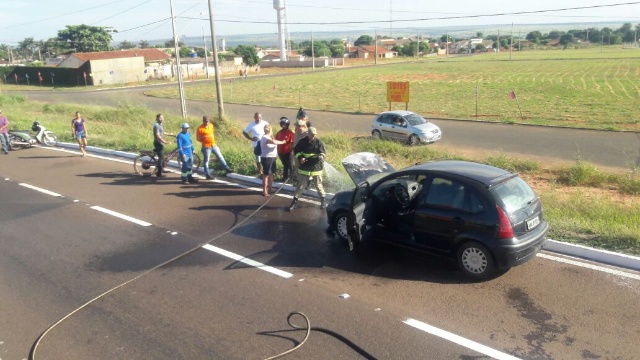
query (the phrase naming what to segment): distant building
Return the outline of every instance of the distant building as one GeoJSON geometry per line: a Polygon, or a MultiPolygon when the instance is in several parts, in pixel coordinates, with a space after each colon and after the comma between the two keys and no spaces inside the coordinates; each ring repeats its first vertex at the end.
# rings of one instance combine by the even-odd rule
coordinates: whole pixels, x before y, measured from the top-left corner
{"type": "Polygon", "coordinates": [[[72,68],[77,70],[77,76],[82,76],[86,81],[87,85],[120,84],[143,81],[154,76],[154,69],[171,62],[171,55],[155,48],[149,49],[131,49],[116,51],[77,53],[72,54],[58,64],[57,68],[72,68]]]}

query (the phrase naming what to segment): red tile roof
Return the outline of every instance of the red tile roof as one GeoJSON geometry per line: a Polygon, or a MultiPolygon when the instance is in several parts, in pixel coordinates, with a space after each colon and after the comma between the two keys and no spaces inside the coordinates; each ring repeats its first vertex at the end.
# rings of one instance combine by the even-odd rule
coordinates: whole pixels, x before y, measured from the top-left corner
{"type": "Polygon", "coordinates": [[[152,48],[148,49],[133,49],[114,51],[79,53],[75,53],[70,56],[74,56],[83,61],[96,60],[101,60],[132,57],[143,56],[145,61],[149,62],[166,60],[171,58],[170,55],[158,49],[152,48]]]}

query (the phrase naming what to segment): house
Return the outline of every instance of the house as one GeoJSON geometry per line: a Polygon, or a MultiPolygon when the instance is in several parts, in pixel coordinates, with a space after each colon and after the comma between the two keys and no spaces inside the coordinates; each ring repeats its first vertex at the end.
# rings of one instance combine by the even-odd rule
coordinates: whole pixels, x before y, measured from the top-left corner
{"type": "Polygon", "coordinates": [[[366,59],[371,58],[375,58],[376,54],[376,47],[377,51],[378,58],[392,58],[397,57],[397,52],[388,50],[381,46],[367,45],[363,45],[361,46],[351,46],[347,47],[347,57],[352,58],[362,58],[366,59]]]}
{"type": "Polygon", "coordinates": [[[171,62],[171,56],[158,49],[153,48],[149,49],[130,49],[126,50],[82,53],[75,53],[70,55],[57,65],[58,68],[69,68],[76,69],[76,78],[82,77],[87,85],[108,84],[120,84],[143,81],[154,77],[158,69],[164,65],[171,62]]]}

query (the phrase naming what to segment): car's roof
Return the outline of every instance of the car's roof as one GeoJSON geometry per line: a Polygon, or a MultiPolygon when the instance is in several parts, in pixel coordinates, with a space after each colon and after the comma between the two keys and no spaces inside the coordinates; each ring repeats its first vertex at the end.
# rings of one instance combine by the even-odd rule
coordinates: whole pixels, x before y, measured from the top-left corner
{"type": "Polygon", "coordinates": [[[414,112],[403,110],[393,110],[391,111],[387,111],[381,112],[378,116],[385,114],[395,114],[399,115],[404,116],[411,114],[415,114],[414,112]]]}
{"type": "Polygon", "coordinates": [[[454,160],[445,160],[441,161],[434,161],[416,165],[403,169],[403,171],[408,170],[422,170],[432,172],[438,172],[456,175],[474,180],[488,186],[492,185],[505,179],[516,175],[509,172],[503,169],[488,165],[474,162],[454,160]]]}

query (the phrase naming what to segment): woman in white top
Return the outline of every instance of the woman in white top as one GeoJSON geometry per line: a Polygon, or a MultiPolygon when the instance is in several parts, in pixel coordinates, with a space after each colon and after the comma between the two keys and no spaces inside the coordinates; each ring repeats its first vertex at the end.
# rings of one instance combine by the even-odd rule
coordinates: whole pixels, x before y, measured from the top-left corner
{"type": "Polygon", "coordinates": [[[269,196],[273,191],[272,187],[273,183],[274,174],[276,170],[277,146],[286,143],[283,141],[273,139],[272,126],[268,124],[264,126],[264,135],[260,140],[261,151],[260,160],[262,168],[262,174],[263,196],[269,196]]]}

